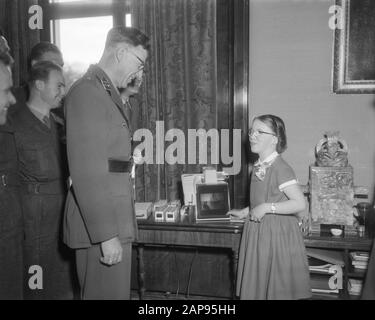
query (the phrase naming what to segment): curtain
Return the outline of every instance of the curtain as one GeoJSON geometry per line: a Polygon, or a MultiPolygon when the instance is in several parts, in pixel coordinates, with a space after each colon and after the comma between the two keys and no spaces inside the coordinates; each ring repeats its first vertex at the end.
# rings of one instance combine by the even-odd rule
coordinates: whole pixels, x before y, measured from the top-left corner
{"type": "MultiPolygon", "coordinates": [[[[212,128],[218,128],[217,75],[216,22],[216,0],[133,0],[132,7],[135,26],[146,33],[151,39],[151,49],[142,92],[133,103],[133,122],[135,126],[134,130],[141,128],[147,128],[156,136],[156,121],[161,121],[164,125],[165,134],[169,129],[181,129],[185,135],[185,164],[145,164],[137,166],[136,183],[136,201],[153,201],[161,199],[182,199],[181,173],[201,173],[203,164],[188,164],[188,129],[203,129],[207,131],[212,128]]],[[[156,159],[157,147],[155,142],[153,146],[154,163],[156,159]]],[[[208,164],[210,164],[210,142],[208,144],[208,164]]],[[[165,142],[166,150],[172,142],[165,142]]]]}
{"type": "MultiPolygon", "coordinates": [[[[1,0],[0,5],[0,25],[4,32],[5,36],[8,40],[12,55],[15,61],[13,68],[14,87],[19,86],[21,82],[25,80],[27,72],[27,58],[33,46],[40,41],[41,30],[37,29],[29,29],[29,20],[32,14],[29,14],[29,8],[34,5],[38,5],[42,1],[34,0],[1,0]]],[[[46,28],[49,26],[43,26],[46,28]]]]}

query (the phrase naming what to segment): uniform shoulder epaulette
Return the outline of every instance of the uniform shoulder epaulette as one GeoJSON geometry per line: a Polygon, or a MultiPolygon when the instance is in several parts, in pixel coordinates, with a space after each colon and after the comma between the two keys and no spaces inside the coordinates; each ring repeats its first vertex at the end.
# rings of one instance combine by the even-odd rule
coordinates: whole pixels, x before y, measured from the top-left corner
{"type": "Polygon", "coordinates": [[[111,95],[112,86],[111,85],[110,81],[105,77],[98,77],[101,83],[101,84],[105,90],[106,90],[109,95],[111,95]]]}
{"type": "Polygon", "coordinates": [[[71,86],[68,93],[73,92],[74,89],[78,87],[79,87],[79,85],[86,82],[90,83],[95,84],[95,79],[93,79],[92,75],[87,75],[87,74],[85,75],[74,82],[71,86]]]}
{"type": "Polygon", "coordinates": [[[68,93],[72,92],[82,81],[82,78],[79,79],[74,82],[73,83],[69,89],[68,93]]]}

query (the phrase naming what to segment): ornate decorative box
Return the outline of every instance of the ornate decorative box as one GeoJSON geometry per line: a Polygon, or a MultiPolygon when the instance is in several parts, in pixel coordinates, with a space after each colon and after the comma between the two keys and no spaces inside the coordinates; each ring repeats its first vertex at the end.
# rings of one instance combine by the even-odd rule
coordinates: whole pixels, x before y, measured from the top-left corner
{"type": "Polygon", "coordinates": [[[353,169],[351,166],[341,167],[324,167],[310,166],[310,205],[311,219],[313,224],[317,223],[322,224],[335,224],[353,226],[354,220],[353,212],[354,200],[353,169]]]}

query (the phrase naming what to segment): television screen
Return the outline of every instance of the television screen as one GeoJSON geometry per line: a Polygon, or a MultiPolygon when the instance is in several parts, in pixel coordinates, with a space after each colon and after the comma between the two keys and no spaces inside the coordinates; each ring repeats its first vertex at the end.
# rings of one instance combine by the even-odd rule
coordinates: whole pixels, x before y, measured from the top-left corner
{"type": "Polygon", "coordinates": [[[196,188],[197,192],[197,202],[196,219],[197,221],[212,220],[230,220],[230,218],[227,214],[229,210],[229,192],[227,183],[221,183],[217,184],[197,184],[196,188]]]}

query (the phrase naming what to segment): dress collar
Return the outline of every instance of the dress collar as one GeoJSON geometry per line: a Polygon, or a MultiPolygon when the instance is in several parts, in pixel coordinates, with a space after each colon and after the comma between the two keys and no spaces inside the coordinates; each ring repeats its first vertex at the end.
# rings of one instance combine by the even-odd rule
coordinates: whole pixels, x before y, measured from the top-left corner
{"type": "Polygon", "coordinates": [[[279,153],[275,151],[272,153],[262,161],[259,160],[253,165],[256,166],[262,165],[266,163],[269,164],[273,162],[279,154],[277,154],[279,153]]]}

